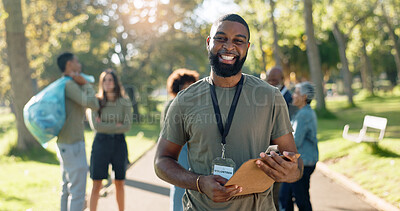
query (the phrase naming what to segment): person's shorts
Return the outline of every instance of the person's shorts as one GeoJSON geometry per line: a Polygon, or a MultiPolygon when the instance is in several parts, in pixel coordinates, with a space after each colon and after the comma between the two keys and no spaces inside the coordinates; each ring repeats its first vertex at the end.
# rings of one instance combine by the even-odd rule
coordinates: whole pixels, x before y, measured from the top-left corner
{"type": "Polygon", "coordinates": [[[94,180],[98,180],[107,179],[108,175],[108,170],[109,164],[112,164],[112,168],[115,174],[115,180],[124,180],[128,164],[128,156],[127,147],[124,134],[110,134],[96,133],[96,135],[92,147],[90,162],[90,177],[94,180]]]}

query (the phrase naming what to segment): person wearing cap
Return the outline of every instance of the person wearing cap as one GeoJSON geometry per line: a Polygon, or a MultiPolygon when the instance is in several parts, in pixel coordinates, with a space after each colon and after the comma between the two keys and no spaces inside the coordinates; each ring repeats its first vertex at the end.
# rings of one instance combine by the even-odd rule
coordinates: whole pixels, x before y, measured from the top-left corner
{"type": "Polygon", "coordinates": [[[296,182],[292,183],[282,183],[279,194],[279,207],[280,211],[293,210],[293,197],[295,202],[300,211],[304,210],[305,211],[312,210],[309,193],[310,181],[310,177],[315,169],[319,154],[318,150],[317,129],[317,120],[316,115],[310,106],[310,104],[315,95],[315,90],[313,85],[308,82],[302,82],[304,83],[297,84],[293,96],[293,105],[297,106],[299,110],[291,122],[294,130],[293,135],[294,135],[295,143],[299,153],[300,153],[304,163],[304,170],[302,178],[296,182]]]}

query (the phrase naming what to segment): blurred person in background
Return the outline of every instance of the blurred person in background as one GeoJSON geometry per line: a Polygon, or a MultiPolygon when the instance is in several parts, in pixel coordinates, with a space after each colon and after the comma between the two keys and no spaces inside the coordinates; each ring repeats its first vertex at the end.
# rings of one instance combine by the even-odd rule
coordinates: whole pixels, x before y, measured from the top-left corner
{"type": "Polygon", "coordinates": [[[295,91],[293,95],[293,105],[300,108],[292,121],[294,140],[299,153],[300,153],[304,163],[304,170],[302,178],[296,182],[292,183],[282,183],[279,194],[279,209],[282,211],[293,211],[293,199],[300,211],[308,211],[312,210],[309,191],[310,185],[310,178],[315,169],[319,156],[317,134],[317,118],[315,113],[310,106],[310,104],[315,95],[315,90],[313,85],[308,82],[304,82],[296,85],[295,91]]]}
{"type": "MultiPolygon", "coordinates": [[[[273,67],[267,71],[267,83],[268,83],[273,86],[278,88],[283,96],[287,105],[290,119],[292,119],[294,115],[297,110],[296,106],[292,105],[292,95],[291,93],[284,84],[284,75],[282,70],[280,66],[276,66],[274,67],[273,67]]],[[[282,183],[276,182],[273,185],[273,196],[276,209],[279,210],[279,192],[281,184],[282,183]]]]}
{"type": "MultiPolygon", "coordinates": [[[[167,88],[168,94],[173,98],[168,101],[165,107],[162,116],[161,125],[165,119],[169,107],[174,98],[177,96],[178,92],[186,88],[195,82],[199,79],[199,75],[196,71],[192,70],[184,69],[177,69],[168,77],[167,82],[167,88]]],[[[185,191],[185,189],[172,185],[171,184],[170,193],[170,211],[183,211],[182,200],[183,195],[185,191]]],[[[187,143],[183,147],[178,159],[179,164],[186,169],[189,169],[189,166],[187,158],[187,143]]]]}
{"type": "Polygon", "coordinates": [[[87,178],[87,163],[84,136],[84,119],[86,107],[95,110],[99,109],[99,103],[95,96],[95,92],[91,85],[80,75],[82,66],[76,56],[66,51],[57,58],[57,64],[63,75],[63,77],[68,76],[73,79],[65,83],[65,104],[66,120],[61,130],[58,135],[57,144],[57,155],[60,162],[62,173],[62,182],[61,203],[60,207],[61,211],[68,211],[83,210],[85,207],[85,198],[87,178]]]}
{"type": "Polygon", "coordinates": [[[89,111],[88,117],[91,128],[96,132],[92,147],[90,162],[90,176],[93,180],[93,184],[90,201],[90,211],[96,211],[98,202],[100,189],[102,188],[102,180],[108,178],[108,170],[109,164],[112,164],[112,168],[114,172],[114,181],[116,192],[116,198],[119,210],[124,211],[124,184],[126,172],[128,164],[128,155],[127,146],[124,133],[130,131],[132,120],[132,105],[129,97],[125,96],[123,88],[113,70],[109,69],[101,73],[99,81],[99,89],[97,96],[100,106],[99,111],[89,111]]]}

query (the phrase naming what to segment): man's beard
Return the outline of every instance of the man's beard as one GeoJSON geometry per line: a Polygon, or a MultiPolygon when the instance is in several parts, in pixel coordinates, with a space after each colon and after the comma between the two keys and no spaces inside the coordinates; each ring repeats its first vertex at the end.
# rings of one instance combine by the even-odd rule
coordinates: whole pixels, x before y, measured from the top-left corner
{"type": "Polygon", "coordinates": [[[224,77],[230,77],[236,75],[241,69],[246,59],[247,55],[247,54],[240,60],[241,59],[237,59],[234,64],[225,64],[219,61],[219,57],[218,54],[213,54],[212,52],[208,52],[209,56],[210,66],[211,64],[212,69],[215,73],[217,76],[224,77]]]}

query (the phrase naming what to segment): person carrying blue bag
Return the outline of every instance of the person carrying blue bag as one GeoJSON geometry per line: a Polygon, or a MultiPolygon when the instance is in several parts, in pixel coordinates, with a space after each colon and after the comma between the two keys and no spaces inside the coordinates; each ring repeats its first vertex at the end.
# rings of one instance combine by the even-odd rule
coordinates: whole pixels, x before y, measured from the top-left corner
{"type": "MultiPolygon", "coordinates": [[[[24,121],[26,126],[31,133],[40,144],[45,148],[47,147],[47,143],[59,134],[64,124],[66,119],[65,104],[65,86],[68,81],[73,80],[70,76],[66,76],[60,78],[53,82],[34,96],[28,101],[24,107],[23,111],[24,121]]],[[[93,76],[88,75],[81,73],[79,74],[87,81],[91,83],[95,81],[93,76]]]]}
{"type": "Polygon", "coordinates": [[[66,117],[64,125],[58,135],[57,144],[57,156],[59,157],[62,174],[61,211],[68,211],[83,210],[85,205],[85,195],[88,167],[85,148],[84,137],[84,119],[86,107],[94,110],[99,110],[99,102],[95,96],[95,92],[91,85],[80,75],[81,69],[81,65],[78,60],[78,58],[71,53],[66,52],[60,55],[57,59],[57,63],[64,77],[68,76],[73,79],[66,82],[65,87],[65,107],[66,117]]]}

